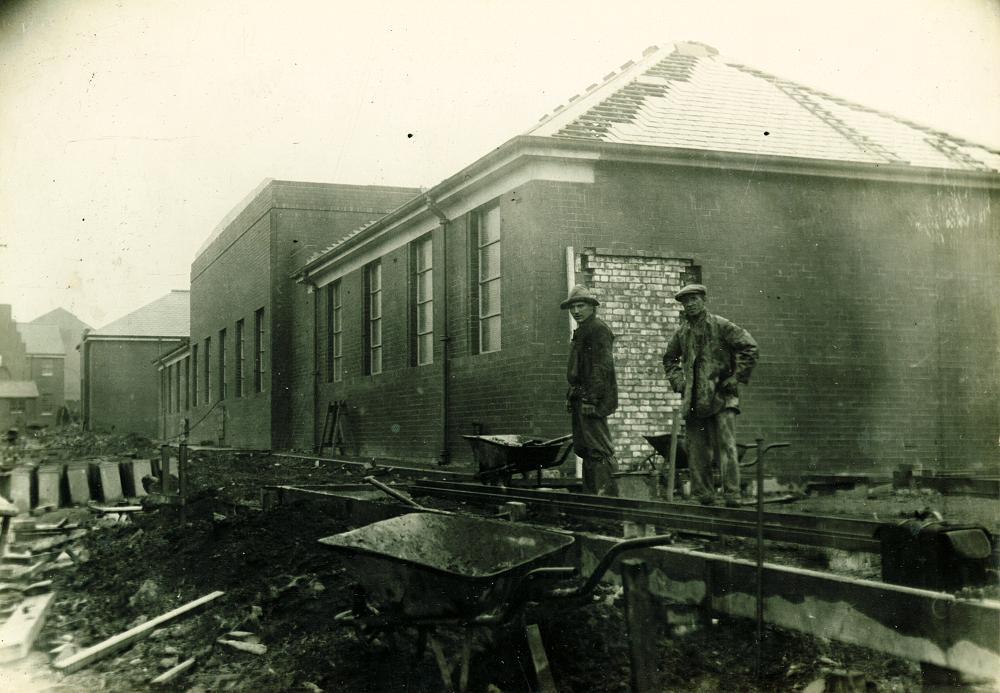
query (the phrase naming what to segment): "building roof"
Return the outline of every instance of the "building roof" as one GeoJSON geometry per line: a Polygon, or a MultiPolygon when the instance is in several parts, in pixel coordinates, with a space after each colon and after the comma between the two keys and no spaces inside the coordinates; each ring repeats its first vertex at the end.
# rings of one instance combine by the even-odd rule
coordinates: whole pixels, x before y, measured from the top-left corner
{"type": "Polygon", "coordinates": [[[26,345],[26,353],[30,356],[36,355],[65,356],[65,346],[63,342],[59,327],[55,325],[49,325],[29,323],[17,323],[17,329],[26,345]]]}
{"type": "Polygon", "coordinates": [[[39,394],[36,384],[32,381],[0,380],[0,399],[38,398],[39,394]]]}
{"type": "Polygon", "coordinates": [[[637,62],[628,62],[547,115],[528,131],[515,137],[389,214],[361,225],[309,257],[297,273],[300,277],[317,270],[330,260],[408,218],[428,210],[454,190],[471,185],[518,156],[579,156],[585,150],[584,158],[620,157],[624,160],[661,160],[688,165],[715,164],[747,169],[878,178],[882,180],[961,180],[995,187],[1000,166],[1000,152],[813,89],[720,56],[716,49],[693,41],[649,47],[637,62]]]}
{"type": "Polygon", "coordinates": [[[719,55],[716,49],[699,43],[681,42],[647,49],[639,61],[627,63],[545,117],[525,135],[751,154],[965,170],[1000,171],[1000,152],[782,78],[719,55]]]}
{"type": "Polygon", "coordinates": [[[169,337],[176,338],[190,336],[190,292],[186,290],[173,290],[168,294],[103,327],[88,333],[86,337],[100,336],[105,337],[169,337]]]}
{"type": "Polygon", "coordinates": [[[85,329],[89,329],[92,327],[66,309],[59,307],[48,312],[29,322],[32,324],[55,325],[61,329],[79,334],[85,329]]]}

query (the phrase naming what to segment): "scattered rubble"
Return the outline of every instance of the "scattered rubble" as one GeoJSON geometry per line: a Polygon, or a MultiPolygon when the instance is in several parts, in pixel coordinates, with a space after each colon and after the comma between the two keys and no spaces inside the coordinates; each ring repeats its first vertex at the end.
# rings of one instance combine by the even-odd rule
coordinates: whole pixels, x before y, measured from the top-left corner
{"type": "MultiPolygon", "coordinates": [[[[198,490],[183,523],[171,504],[133,503],[124,507],[102,502],[73,509],[63,508],[32,519],[19,515],[0,569],[18,575],[0,586],[0,603],[20,604],[25,597],[49,596],[46,618],[33,637],[35,654],[47,657],[60,686],[68,690],[104,690],[112,693],[159,688],[188,691],[267,690],[437,691],[442,679],[432,652],[416,657],[418,639],[415,631],[390,632],[371,639],[333,616],[352,608],[354,581],[346,561],[319,545],[316,539],[350,529],[321,502],[280,506],[266,513],[258,511],[261,484],[360,482],[370,471],[343,469],[312,459],[249,457],[235,465],[224,455],[203,455],[191,462],[189,484],[198,490]],[[178,620],[164,618],[212,594],[211,604],[178,620]]],[[[765,630],[764,667],[759,678],[754,670],[754,623],[720,618],[704,624],[694,615],[667,628],[658,641],[662,690],[796,690],[873,683],[882,691],[911,691],[919,686],[919,668],[912,663],[771,628],[765,630]]],[[[630,674],[620,590],[602,587],[596,600],[577,610],[543,604],[528,609],[525,622],[536,624],[552,676],[560,691],[623,691],[630,674]]],[[[494,692],[532,689],[531,650],[522,625],[474,636],[468,689],[494,692]]],[[[939,510],[948,516],[962,499],[891,494],[877,502],[864,493],[841,493],[796,501],[791,510],[833,514],[823,503],[838,503],[860,517],[939,510]]],[[[466,634],[442,629],[436,636],[446,656],[456,652],[466,634]]],[[[844,556],[843,570],[872,570],[872,566],[855,566],[844,556]]],[[[809,566],[810,557],[800,550],[793,560],[809,566]]]]}

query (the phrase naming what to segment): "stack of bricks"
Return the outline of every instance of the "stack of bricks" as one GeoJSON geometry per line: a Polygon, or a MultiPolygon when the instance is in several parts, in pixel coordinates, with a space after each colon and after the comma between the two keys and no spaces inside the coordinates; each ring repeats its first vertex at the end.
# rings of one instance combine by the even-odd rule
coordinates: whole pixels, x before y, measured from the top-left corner
{"type": "Polygon", "coordinates": [[[616,444],[619,463],[634,466],[654,451],[642,436],[670,432],[673,412],[680,406],[680,396],[672,392],[663,374],[662,357],[669,338],[679,325],[680,307],[671,297],[687,279],[691,266],[691,260],[666,257],[642,251],[612,251],[601,249],[587,249],[578,257],[579,268],[584,275],[586,284],[595,290],[601,301],[599,314],[616,336],[614,352],[619,395],[619,411],[608,420],[616,444]]]}

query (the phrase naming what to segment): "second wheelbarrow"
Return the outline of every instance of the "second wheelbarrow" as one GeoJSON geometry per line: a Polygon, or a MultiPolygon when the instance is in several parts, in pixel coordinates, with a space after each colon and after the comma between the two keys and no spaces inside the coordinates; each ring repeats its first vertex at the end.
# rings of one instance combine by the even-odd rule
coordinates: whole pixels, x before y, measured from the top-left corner
{"type": "Polygon", "coordinates": [[[462,437],[469,441],[478,467],[476,478],[486,484],[509,484],[514,473],[526,474],[536,472],[540,483],[542,470],[559,466],[565,461],[572,447],[568,442],[573,436],[568,434],[549,440],[541,440],[530,436],[511,434],[499,435],[466,435],[462,437]]]}

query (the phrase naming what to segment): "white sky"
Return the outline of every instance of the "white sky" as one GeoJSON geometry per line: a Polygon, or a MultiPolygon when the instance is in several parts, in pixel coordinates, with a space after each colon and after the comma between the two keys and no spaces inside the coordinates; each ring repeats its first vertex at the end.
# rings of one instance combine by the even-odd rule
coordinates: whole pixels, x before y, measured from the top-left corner
{"type": "Polygon", "coordinates": [[[0,4],[0,303],[12,303],[16,319],[28,320],[61,305],[97,328],[175,288],[188,288],[190,261],[213,227],[264,178],[430,187],[496,147],[651,45],[677,40],[701,41],[746,64],[1000,149],[1000,2],[993,0],[694,1],[436,0],[343,2],[335,0],[112,0],[9,2],[0,4]]]}

